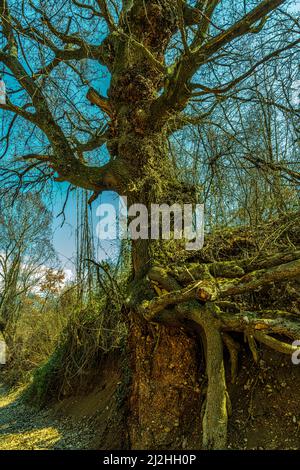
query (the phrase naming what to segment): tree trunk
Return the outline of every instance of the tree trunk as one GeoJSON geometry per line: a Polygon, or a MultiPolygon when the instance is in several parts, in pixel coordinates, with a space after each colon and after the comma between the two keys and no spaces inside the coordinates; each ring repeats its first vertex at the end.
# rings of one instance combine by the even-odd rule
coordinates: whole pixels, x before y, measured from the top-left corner
{"type": "MultiPolygon", "coordinates": [[[[198,339],[180,326],[165,326],[146,322],[136,310],[134,304],[156,295],[149,282],[141,281],[155,263],[166,264],[168,259],[172,254],[172,250],[168,244],[161,241],[141,240],[135,240],[132,246],[132,255],[135,278],[133,290],[137,291],[134,298],[130,320],[128,347],[129,365],[131,373],[131,385],[129,395],[128,433],[131,449],[180,449],[184,448],[193,449],[201,447],[201,422],[200,413],[202,397],[200,381],[200,369],[202,362],[201,349],[199,349],[198,339]]],[[[160,192],[152,193],[153,200],[148,200],[149,192],[143,192],[136,200],[146,204],[149,209],[150,203],[181,202],[181,195],[172,194],[173,188],[166,185],[165,190],[160,192]]]]}
{"type": "MultiPolygon", "coordinates": [[[[141,316],[135,307],[141,302],[156,295],[145,275],[154,264],[166,265],[176,251],[176,246],[164,241],[146,240],[135,240],[132,244],[132,257],[134,273],[134,279],[131,289],[131,313],[129,323],[128,356],[128,365],[130,370],[131,382],[128,399],[128,435],[131,449],[195,449],[201,447],[201,418],[200,414],[202,397],[200,381],[200,368],[202,364],[202,357],[198,338],[179,326],[166,326],[148,323],[141,316]]],[[[167,152],[167,138],[163,135],[152,135],[142,138],[135,137],[134,142],[127,136],[126,154],[123,158],[135,163],[125,189],[129,204],[144,203],[150,212],[151,204],[195,202],[189,198],[194,196],[188,191],[183,191],[174,169],[170,164],[167,152]],[[157,168],[153,164],[158,161],[157,168]]],[[[126,169],[130,169],[129,163],[126,169]]]]}
{"type": "Polygon", "coordinates": [[[200,373],[201,353],[195,337],[180,328],[150,324],[137,318],[132,315],[128,347],[131,375],[131,384],[129,398],[128,432],[131,449],[196,449],[201,448],[201,422],[200,413],[202,397],[200,379],[200,373]]]}
{"type": "MultiPolygon", "coordinates": [[[[130,206],[134,203],[145,204],[149,210],[151,204],[194,203],[193,191],[181,184],[169,154],[168,135],[169,129],[166,122],[158,123],[158,113],[154,113],[152,107],[158,96],[163,85],[164,74],[158,64],[163,62],[167,45],[178,26],[173,2],[156,0],[147,3],[147,17],[145,17],[145,2],[138,0],[124,15],[123,29],[130,38],[134,37],[136,47],[133,52],[130,39],[113,44],[115,57],[110,88],[108,94],[111,106],[112,126],[112,137],[108,144],[108,150],[123,169],[117,182],[119,194],[127,197],[130,206]],[[145,53],[144,47],[137,47],[138,42],[151,51],[151,57],[145,53]]],[[[135,280],[130,288],[131,294],[128,348],[129,366],[131,373],[131,383],[128,400],[128,432],[131,449],[198,448],[201,442],[199,367],[201,360],[197,340],[182,328],[148,324],[137,311],[137,304],[156,295],[145,276],[153,264],[166,265],[176,250],[176,244],[170,250],[170,244],[157,241],[137,240],[132,243],[132,258],[135,280]]]]}

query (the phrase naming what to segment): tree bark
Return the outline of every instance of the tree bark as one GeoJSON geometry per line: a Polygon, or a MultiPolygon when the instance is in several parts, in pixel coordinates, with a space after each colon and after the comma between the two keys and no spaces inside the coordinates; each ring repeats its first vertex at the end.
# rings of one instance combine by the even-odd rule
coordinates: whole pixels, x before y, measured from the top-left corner
{"type": "Polygon", "coordinates": [[[183,329],[151,324],[132,317],[128,344],[131,378],[131,384],[129,398],[128,434],[131,449],[201,449],[201,419],[199,411],[201,409],[202,391],[200,380],[200,373],[201,353],[195,337],[186,333],[183,329]]]}
{"type": "MultiPolygon", "coordinates": [[[[137,310],[138,302],[156,295],[149,282],[146,288],[142,280],[154,264],[165,265],[171,253],[168,243],[148,240],[135,240],[132,244],[132,261],[134,273],[134,283],[130,286],[131,294],[128,351],[128,365],[130,374],[130,387],[128,393],[128,432],[131,449],[200,448],[201,430],[199,411],[201,399],[199,379],[199,367],[202,362],[197,339],[178,327],[155,326],[145,320],[137,310]]],[[[128,13],[124,27],[125,34],[130,34],[134,54],[128,53],[125,39],[115,50],[115,63],[119,65],[113,70],[109,96],[112,119],[111,127],[116,133],[108,143],[108,148],[112,158],[118,160],[127,171],[120,180],[119,195],[128,197],[128,204],[141,203],[150,209],[151,204],[170,204],[184,202],[192,203],[192,195],[179,180],[169,155],[167,126],[157,126],[151,108],[161,88],[163,74],[160,65],[167,43],[177,27],[172,5],[168,2],[154,1],[148,4],[147,21],[144,22],[144,2],[136,2],[128,13]],[[153,55],[145,54],[145,48],[137,45],[142,43],[153,55]],[[130,22],[130,31],[125,30],[130,22]]]]}
{"type": "MultiPolygon", "coordinates": [[[[202,391],[200,371],[202,364],[201,346],[197,337],[179,325],[167,326],[147,322],[136,307],[144,300],[153,298],[156,294],[149,279],[144,278],[155,264],[166,264],[168,257],[172,256],[172,250],[166,241],[136,240],[132,244],[132,260],[134,272],[134,280],[130,288],[131,292],[129,334],[127,350],[130,379],[130,385],[128,393],[128,435],[131,449],[196,449],[201,447],[201,417],[199,411],[201,409],[202,391]]],[[[136,155],[136,145],[128,152],[136,162],[132,180],[139,174],[139,182],[143,182],[143,189],[134,193],[127,191],[129,203],[143,203],[150,209],[151,203],[180,203],[185,196],[176,191],[180,185],[164,151],[166,144],[165,136],[161,135],[142,144],[138,153],[143,155],[143,163],[136,155]],[[161,154],[161,164],[156,168],[152,168],[152,158],[154,151],[161,154]],[[149,186],[149,166],[153,172],[151,186],[149,186]],[[154,144],[158,141],[162,142],[159,146],[154,144]]]]}

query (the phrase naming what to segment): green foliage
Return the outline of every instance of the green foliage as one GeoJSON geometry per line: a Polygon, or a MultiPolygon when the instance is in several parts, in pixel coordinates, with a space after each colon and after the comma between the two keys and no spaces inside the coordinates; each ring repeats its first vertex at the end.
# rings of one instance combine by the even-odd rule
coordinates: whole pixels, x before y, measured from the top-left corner
{"type": "Polygon", "coordinates": [[[107,354],[122,347],[126,333],[126,327],[121,318],[121,309],[116,300],[104,299],[100,301],[91,303],[83,309],[76,308],[73,303],[73,313],[63,331],[56,349],[46,362],[34,372],[32,381],[26,394],[27,398],[41,406],[49,402],[89,388],[94,383],[101,367],[101,361],[107,354]]]}
{"type": "Polygon", "coordinates": [[[28,382],[34,370],[42,364],[46,362],[56,348],[59,339],[62,331],[66,325],[68,313],[66,310],[61,309],[57,299],[49,298],[43,298],[37,295],[29,294],[21,299],[19,314],[16,323],[10,323],[6,329],[5,335],[8,346],[8,357],[7,364],[4,370],[4,378],[7,383],[11,385],[23,384],[28,382]]]}
{"type": "Polygon", "coordinates": [[[27,401],[29,401],[40,407],[45,405],[48,398],[51,397],[57,393],[58,380],[64,355],[65,345],[59,345],[48,360],[40,367],[35,370],[32,382],[26,390],[23,397],[27,401]]]}

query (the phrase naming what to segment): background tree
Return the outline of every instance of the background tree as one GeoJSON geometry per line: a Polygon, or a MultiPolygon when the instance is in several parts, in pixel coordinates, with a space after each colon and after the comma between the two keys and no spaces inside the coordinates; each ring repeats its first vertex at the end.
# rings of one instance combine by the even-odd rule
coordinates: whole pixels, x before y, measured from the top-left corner
{"type": "MultiPolygon", "coordinates": [[[[76,0],[58,1],[0,0],[1,30],[3,43],[0,55],[8,85],[7,103],[0,106],[9,114],[3,139],[5,160],[2,170],[3,185],[10,188],[31,185],[43,185],[49,178],[93,191],[91,202],[103,191],[110,189],[128,197],[130,203],[188,203],[199,200],[198,179],[191,180],[172,151],[177,134],[195,125],[215,155],[209,165],[220,180],[215,164],[224,154],[223,142],[228,134],[227,128],[219,142],[215,141],[213,125],[209,122],[217,109],[226,110],[219,115],[233,131],[233,139],[238,142],[235,126],[244,124],[240,118],[241,106],[249,113],[249,101],[254,99],[251,87],[243,91],[244,84],[261,67],[289,54],[289,65],[299,43],[299,22],[294,17],[290,2],[282,0],[244,1],[205,1],[135,0],[123,2],[95,0],[82,3],[76,0]],[[25,119],[28,138],[20,143],[16,138],[15,122],[25,119]],[[105,143],[108,153],[99,150],[105,143]]],[[[176,268],[168,272],[163,268],[176,260],[179,248],[166,243],[138,240],[132,243],[134,281],[129,287],[128,301],[130,330],[128,344],[128,360],[132,375],[129,402],[129,441],[132,448],[175,447],[178,436],[173,425],[178,418],[182,423],[181,431],[191,438],[187,445],[199,445],[191,429],[199,436],[201,398],[196,392],[199,372],[197,340],[200,327],[206,348],[208,388],[203,424],[203,445],[208,448],[225,447],[229,402],[225,379],[223,353],[224,330],[241,330],[250,328],[243,316],[221,315],[215,302],[221,298],[245,293],[271,282],[294,277],[299,274],[299,261],[295,254],[277,256],[269,272],[262,261],[257,272],[244,276],[247,268],[236,265],[233,270],[238,279],[220,283],[216,280],[218,268],[202,267],[196,285],[185,287],[175,278],[176,268]],[[149,280],[159,284],[170,293],[157,297],[149,280]],[[159,325],[153,330],[153,321],[159,325]]],[[[286,168],[269,158],[252,157],[247,141],[241,143],[246,161],[252,158],[252,165],[287,174],[286,168]]],[[[257,339],[286,351],[291,349],[264,335],[256,334],[257,339]]],[[[272,103],[275,107],[287,108],[287,112],[295,112],[285,96],[286,103],[272,103]]],[[[266,106],[271,102],[256,86],[254,91],[266,106]]],[[[293,338],[295,330],[289,325],[285,333],[293,338]]],[[[293,168],[288,170],[289,176],[300,178],[293,168]]],[[[230,158],[232,149],[227,146],[225,151],[230,158]]],[[[268,332],[280,327],[275,322],[268,332]]],[[[296,74],[290,64],[290,78],[296,74]]],[[[211,219],[216,214],[212,206],[211,219]]]]}
{"type": "Polygon", "coordinates": [[[45,274],[45,266],[55,260],[53,248],[51,242],[51,225],[52,217],[43,204],[38,194],[30,193],[19,195],[15,201],[9,196],[2,193],[0,201],[0,277],[1,281],[0,310],[1,327],[5,330],[9,328],[10,334],[13,334],[22,302],[22,297],[27,295],[38,283],[45,274]]]}

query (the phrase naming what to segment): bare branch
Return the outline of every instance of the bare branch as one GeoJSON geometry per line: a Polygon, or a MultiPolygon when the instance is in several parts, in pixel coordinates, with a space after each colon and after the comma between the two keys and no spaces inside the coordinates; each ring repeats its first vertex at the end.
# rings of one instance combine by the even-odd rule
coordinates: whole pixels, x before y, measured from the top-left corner
{"type": "Polygon", "coordinates": [[[190,54],[183,54],[177,62],[170,68],[169,72],[168,83],[164,92],[154,104],[152,108],[154,114],[158,120],[159,125],[161,125],[160,118],[170,113],[175,110],[177,111],[183,109],[186,105],[190,97],[191,91],[189,82],[200,67],[204,64],[217,52],[235,39],[246,34],[257,32],[257,29],[253,28],[256,23],[266,17],[267,14],[276,9],[279,5],[283,4],[286,0],[264,0],[255,8],[227,30],[204,43],[194,48],[190,54]]]}

